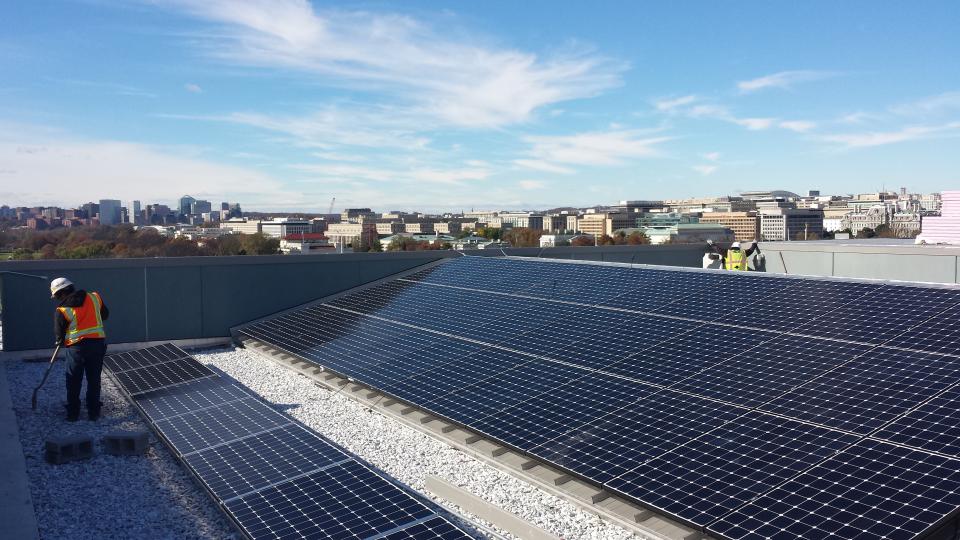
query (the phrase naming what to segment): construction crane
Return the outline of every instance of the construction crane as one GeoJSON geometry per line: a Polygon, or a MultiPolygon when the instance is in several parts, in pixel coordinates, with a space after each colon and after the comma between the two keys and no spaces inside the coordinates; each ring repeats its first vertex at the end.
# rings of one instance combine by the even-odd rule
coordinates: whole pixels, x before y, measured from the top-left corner
{"type": "Polygon", "coordinates": [[[332,214],[333,212],[336,199],[336,197],[333,197],[331,200],[327,214],[332,214]]]}

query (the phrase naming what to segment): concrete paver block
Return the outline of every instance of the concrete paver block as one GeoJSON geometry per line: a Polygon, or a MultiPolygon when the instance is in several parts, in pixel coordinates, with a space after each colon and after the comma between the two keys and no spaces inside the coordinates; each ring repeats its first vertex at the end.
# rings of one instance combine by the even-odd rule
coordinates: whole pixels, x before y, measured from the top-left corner
{"type": "Polygon", "coordinates": [[[61,464],[73,461],[88,459],[92,457],[94,452],[93,445],[93,438],[89,436],[84,436],[56,437],[45,441],[45,450],[44,455],[47,462],[53,464],[61,464]]]}
{"type": "Polygon", "coordinates": [[[142,455],[146,453],[149,445],[149,433],[145,432],[113,432],[108,434],[103,437],[102,441],[105,452],[112,455],[119,456],[142,455]]]}

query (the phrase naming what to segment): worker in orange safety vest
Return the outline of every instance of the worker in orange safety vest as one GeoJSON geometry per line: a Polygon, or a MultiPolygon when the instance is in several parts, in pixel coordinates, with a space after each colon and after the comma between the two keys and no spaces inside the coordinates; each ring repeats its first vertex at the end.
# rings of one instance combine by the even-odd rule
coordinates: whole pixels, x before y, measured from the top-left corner
{"type": "Polygon", "coordinates": [[[67,421],[78,421],[80,410],[80,391],[85,376],[87,382],[86,403],[89,420],[94,421],[99,418],[101,410],[101,374],[103,361],[106,351],[106,336],[103,323],[109,317],[109,312],[100,294],[76,289],[73,283],[68,279],[61,277],[52,281],[50,286],[51,296],[59,302],[54,315],[54,329],[56,344],[66,348],[67,361],[66,365],[67,421]]]}

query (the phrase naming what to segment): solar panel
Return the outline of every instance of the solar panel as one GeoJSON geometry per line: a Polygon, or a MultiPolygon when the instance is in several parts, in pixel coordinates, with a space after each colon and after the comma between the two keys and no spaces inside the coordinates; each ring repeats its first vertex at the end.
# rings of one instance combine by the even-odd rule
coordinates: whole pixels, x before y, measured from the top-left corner
{"type": "Polygon", "coordinates": [[[471,422],[470,428],[519,449],[528,450],[567,433],[571,428],[590,423],[628,404],[648,396],[659,389],[645,384],[596,372],[553,388],[548,391],[530,397],[526,400],[471,422]]]}
{"type": "Polygon", "coordinates": [[[189,357],[189,354],[178,347],[171,344],[162,344],[156,346],[130,351],[108,355],[104,359],[104,366],[114,372],[129,370],[156,364],[176,359],[189,357]]]}
{"type": "Polygon", "coordinates": [[[169,388],[138,394],[133,398],[147,416],[154,422],[169,417],[196,411],[234,401],[254,397],[252,393],[240,386],[219,377],[212,377],[189,382],[169,388]]]}
{"type": "Polygon", "coordinates": [[[763,410],[834,428],[847,430],[866,435],[960,380],[960,363],[949,357],[878,347],[807,383],[761,406],[763,410]]]}
{"type": "Polygon", "coordinates": [[[690,376],[675,384],[672,388],[749,407],[756,407],[809,381],[831,369],[868,351],[869,347],[834,341],[786,335],[762,343],[754,347],[731,352],[729,358],[690,376]]]}
{"type": "Polygon", "coordinates": [[[754,412],[748,413],[657,457],[609,482],[608,487],[632,497],[699,527],[705,526],[783,481],[856,442],[858,437],[840,432],[754,412]]]}
{"type": "Polygon", "coordinates": [[[960,291],[947,289],[925,287],[887,286],[872,293],[835,307],[830,311],[798,327],[796,332],[819,336],[875,344],[880,344],[905,331],[928,320],[960,302],[960,291]]]}
{"type": "Polygon", "coordinates": [[[727,359],[764,342],[775,338],[777,334],[764,332],[744,332],[728,327],[704,323],[691,330],[666,339],[620,361],[603,367],[603,372],[637,379],[652,384],[668,386],[678,382],[697,373],[705,368],[722,362],[727,359]]]}
{"type": "Polygon", "coordinates": [[[441,414],[460,423],[469,423],[567,383],[588,376],[590,372],[581,368],[535,359],[488,378],[470,380],[471,384],[465,385],[448,394],[423,403],[422,407],[441,414]]]}
{"type": "Polygon", "coordinates": [[[742,414],[743,410],[700,398],[669,391],[660,391],[617,410],[589,424],[578,426],[561,436],[542,444],[530,451],[535,455],[600,483],[604,483],[675,447],[687,442],[742,414]]]}
{"type": "Polygon", "coordinates": [[[873,538],[907,539],[919,536],[960,506],[960,462],[930,454],[867,439],[796,476],[727,515],[708,527],[708,531],[735,540],[756,540],[774,538],[834,538],[839,540],[873,538]]]}
{"type": "Polygon", "coordinates": [[[227,500],[298,476],[343,463],[352,458],[336,447],[298,425],[288,425],[281,428],[188,455],[185,460],[206,483],[213,493],[222,500],[227,500]]]}
{"type": "Polygon", "coordinates": [[[114,378],[121,387],[131,396],[150,391],[156,390],[199,379],[214,376],[214,372],[190,358],[179,359],[113,373],[114,378]]]}
{"type": "Polygon", "coordinates": [[[125,383],[128,393],[163,439],[182,460],[249,538],[311,537],[316,538],[371,537],[470,539],[469,535],[438,515],[432,507],[355,459],[346,452],[277,411],[244,388],[211,372],[208,377],[139,393],[139,382],[154,380],[174,364],[181,365],[184,371],[207,369],[191,357],[175,359],[133,354],[133,358],[155,358],[157,363],[130,369],[130,363],[114,362],[110,365],[124,370],[110,374],[125,383]]]}
{"type": "Polygon", "coordinates": [[[933,317],[918,326],[905,331],[886,342],[885,345],[934,352],[956,356],[960,356],[960,306],[955,306],[933,317]]]}
{"type": "Polygon", "coordinates": [[[413,522],[412,525],[402,526],[394,532],[371,537],[371,540],[381,539],[386,540],[421,540],[438,538],[443,540],[450,539],[458,539],[463,538],[463,532],[457,528],[444,518],[438,517],[434,517],[425,520],[413,522]]]}
{"type": "Polygon", "coordinates": [[[960,458],[960,386],[954,386],[913,410],[876,432],[874,437],[932,452],[936,452],[960,458]]]}
{"type": "MultiPolygon", "coordinates": [[[[756,502],[881,438],[911,447],[901,451],[960,453],[960,421],[955,403],[960,394],[960,330],[960,291],[942,288],[731,273],[474,257],[462,257],[395,280],[238,329],[250,335],[452,421],[720,537],[763,537],[772,531],[750,521],[767,511],[756,502]],[[730,536],[711,527],[734,527],[730,536]]],[[[808,503],[807,515],[772,536],[818,538],[819,528],[803,528],[824,518],[831,506],[808,503]]],[[[929,525],[951,512],[922,502],[892,509],[900,517],[929,525]]],[[[859,472],[837,477],[857,504],[873,496],[856,483],[859,472]]],[[[904,527],[902,537],[913,537],[917,528],[904,527]]],[[[940,464],[946,470],[960,470],[952,461],[940,464]]]]}
{"type": "Polygon", "coordinates": [[[271,429],[290,424],[290,419],[254,398],[229,402],[221,405],[182,415],[172,419],[160,420],[155,423],[157,427],[176,449],[183,455],[244,437],[257,434],[271,429]]]}
{"type": "Polygon", "coordinates": [[[295,537],[327,539],[364,538],[392,530],[411,522],[431,516],[433,512],[426,506],[359,463],[351,461],[226,502],[226,507],[245,530],[254,538],[284,538],[295,537]]]}

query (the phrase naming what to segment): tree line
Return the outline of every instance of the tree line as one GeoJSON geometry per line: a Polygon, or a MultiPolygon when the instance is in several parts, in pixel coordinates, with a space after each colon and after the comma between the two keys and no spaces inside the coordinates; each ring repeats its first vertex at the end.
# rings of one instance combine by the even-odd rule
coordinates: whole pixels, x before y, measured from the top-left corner
{"type": "Polygon", "coordinates": [[[244,255],[262,255],[279,253],[279,240],[260,233],[252,234],[233,234],[198,241],[161,235],[155,229],[147,228],[137,230],[128,225],[63,228],[41,231],[26,229],[16,229],[0,231],[0,251],[11,253],[10,258],[16,260],[47,259],[124,258],[244,255]]]}

